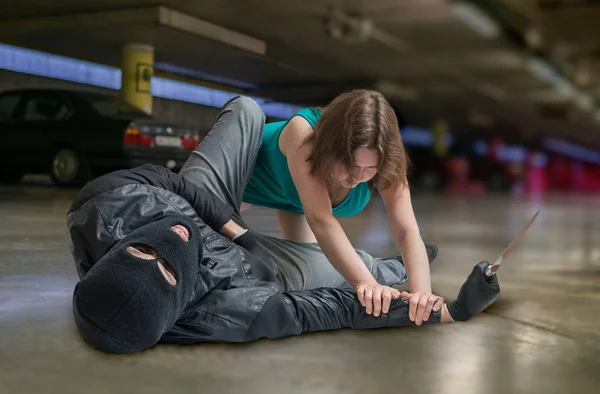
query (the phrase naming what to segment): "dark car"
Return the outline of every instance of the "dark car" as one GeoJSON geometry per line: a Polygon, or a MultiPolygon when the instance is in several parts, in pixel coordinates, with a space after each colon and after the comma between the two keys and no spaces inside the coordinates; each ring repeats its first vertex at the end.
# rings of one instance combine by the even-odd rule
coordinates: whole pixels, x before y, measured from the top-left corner
{"type": "Polygon", "coordinates": [[[17,181],[26,173],[42,173],[50,175],[55,184],[62,186],[79,186],[91,178],[117,169],[128,168],[147,163],[163,165],[177,171],[200,141],[197,131],[158,121],[146,113],[120,101],[118,96],[76,90],[54,89],[20,89],[3,91],[0,96],[0,181],[17,181]]]}

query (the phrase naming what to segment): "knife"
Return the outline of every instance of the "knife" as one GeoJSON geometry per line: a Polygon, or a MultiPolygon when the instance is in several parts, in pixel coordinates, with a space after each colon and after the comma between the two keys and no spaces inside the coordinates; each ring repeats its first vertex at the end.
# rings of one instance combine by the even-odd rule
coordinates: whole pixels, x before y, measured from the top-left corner
{"type": "Polygon", "coordinates": [[[540,211],[539,209],[521,228],[517,234],[506,248],[494,263],[489,266],[486,270],[486,276],[490,277],[494,275],[504,260],[514,247],[521,239],[539,215],[540,211]]]}

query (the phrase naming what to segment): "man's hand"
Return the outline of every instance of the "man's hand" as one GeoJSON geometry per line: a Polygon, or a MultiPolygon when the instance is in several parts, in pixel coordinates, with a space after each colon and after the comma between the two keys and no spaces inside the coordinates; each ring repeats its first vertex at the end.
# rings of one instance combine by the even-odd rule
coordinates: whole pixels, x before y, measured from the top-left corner
{"type": "Polygon", "coordinates": [[[432,310],[437,312],[444,304],[444,298],[428,293],[409,293],[404,291],[399,295],[404,299],[409,301],[409,317],[411,321],[414,321],[417,326],[421,325],[423,321],[427,321],[432,310]]]}
{"type": "Polygon", "coordinates": [[[392,299],[400,297],[400,292],[396,289],[376,283],[370,284],[361,284],[357,286],[355,290],[362,306],[366,308],[366,312],[369,314],[373,313],[376,318],[382,313],[387,313],[392,299]]]}

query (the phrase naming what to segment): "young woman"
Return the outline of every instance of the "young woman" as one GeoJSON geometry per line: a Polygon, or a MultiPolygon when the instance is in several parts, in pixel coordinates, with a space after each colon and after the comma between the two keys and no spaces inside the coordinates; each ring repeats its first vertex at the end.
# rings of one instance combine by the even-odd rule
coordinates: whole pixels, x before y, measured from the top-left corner
{"type": "Polygon", "coordinates": [[[286,240],[302,242],[316,242],[332,265],[356,291],[362,304],[368,310],[379,309],[382,302],[388,300],[395,289],[378,284],[351,244],[335,216],[352,216],[362,211],[368,203],[374,190],[379,192],[388,213],[394,238],[402,253],[412,297],[411,316],[418,324],[428,318],[432,308],[438,309],[443,302],[442,298],[431,294],[430,275],[428,257],[413,211],[407,180],[408,159],[401,138],[397,118],[393,109],[379,92],[368,90],[353,90],[340,95],[324,108],[304,108],[287,121],[265,124],[262,141],[251,178],[244,191],[243,202],[276,209],[282,235],[286,240]]]}

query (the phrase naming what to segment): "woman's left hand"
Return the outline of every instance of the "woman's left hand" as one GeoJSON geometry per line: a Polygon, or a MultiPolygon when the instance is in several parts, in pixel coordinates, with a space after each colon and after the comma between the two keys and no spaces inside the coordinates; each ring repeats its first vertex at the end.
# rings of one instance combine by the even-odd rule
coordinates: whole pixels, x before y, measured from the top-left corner
{"type": "Polygon", "coordinates": [[[400,297],[409,301],[409,317],[411,321],[414,321],[417,326],[420,326],[423,322],[428,320],[432,310],[437,312],[441,309],[444,303],[444,298],[430,293],[409,293],[405,291],[400,294],[400,297]]]}

